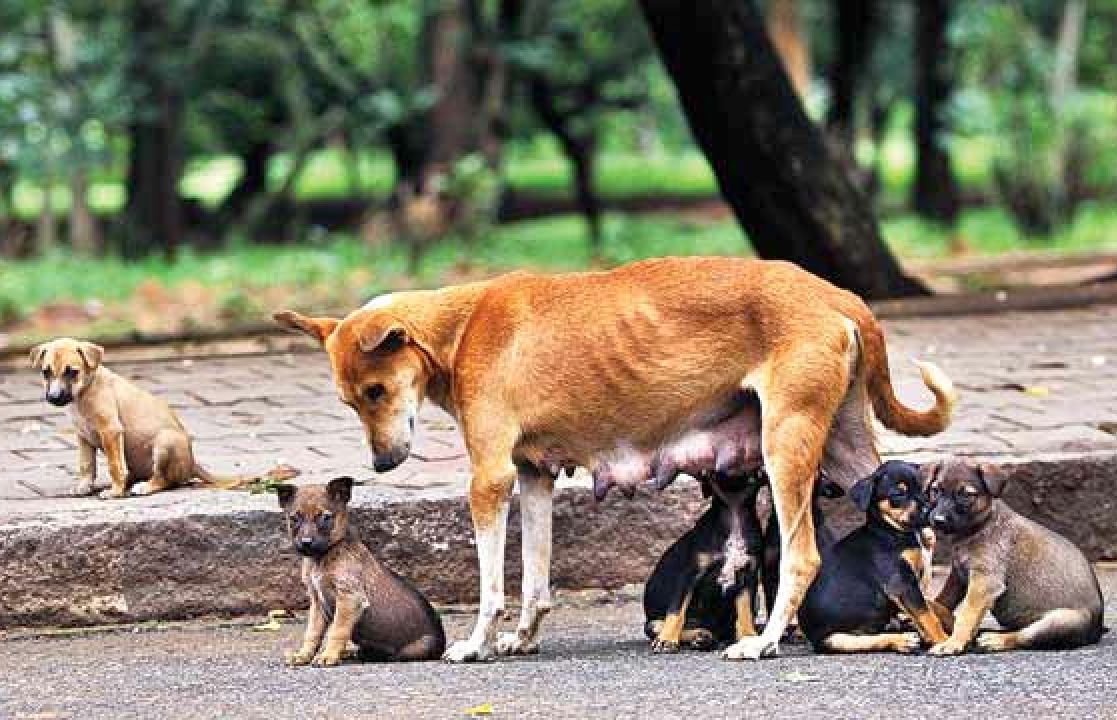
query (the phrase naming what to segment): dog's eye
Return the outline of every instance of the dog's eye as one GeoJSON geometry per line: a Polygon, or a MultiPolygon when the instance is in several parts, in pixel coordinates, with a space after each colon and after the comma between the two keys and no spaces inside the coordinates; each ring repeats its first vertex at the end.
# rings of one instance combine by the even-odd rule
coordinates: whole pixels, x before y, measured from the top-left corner
{"type": "Polygon", "coordinates": [[[78,374],[78,370],[70,366],[67,366],[62,374],[65,379],[71,380],[76,378],[78,374]]]}
{"type": "Polygon", "coordinates": [[[303,519],[302,512],[294,512],[291,517],[292,521],[296,524],[300,524],[303,519]]]}
{"type": "Polygon", "coordinates": [[[46,379],[50,379],[52,375],[52,369],[53,368],[47,367],[43,369],[43,377],[46,379]]]}
{"type": "Polygon", "coordinates": [[[333,517],[333,513],[327,511],[322,513],[318,517],[318,522],[319,526],[326,528],[332,524],[333,517]]]}
{"type": "Polygon", "coordinates": [[[378,383],[366,387],[364,393],[366,398],[371,402],[375,402],[381,399],[386,392],[385,385],[378,383]]]}

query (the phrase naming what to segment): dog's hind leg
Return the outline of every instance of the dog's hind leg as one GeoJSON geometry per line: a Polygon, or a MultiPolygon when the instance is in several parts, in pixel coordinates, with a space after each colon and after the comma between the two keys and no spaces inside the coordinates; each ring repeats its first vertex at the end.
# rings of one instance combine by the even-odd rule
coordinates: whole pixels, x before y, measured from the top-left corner
{"type": "Polygon", "coordinates": [[[913,653],[920,648],[920,636],[916,633],[886,633],[871,635],[858,635],[846,633],[834,633],[824,638],[821,643],[823,649],[831,652],[840,653],[885,652],[913,653]]]}
{"type": "Polygon", "coordinates": [[[509,503],[517,472],[508,452],[501,460],[486,460],[473,463],[474,471],[469,490],[470,509],[475,531],[480,575],[480,604],[476,624],[468,640],[456,642],[447,649],[443,657],[450,662],[467,662],[488,660],[494,655],[498,626],[504,615],[504,559],[509,503]]]}
{"type": "Polygon", "coordinates": [[[763,453],[781,536],[779,583],[773,610],[761,635],[743,638],[725,650],[726,659],[757,659],[778,654],[778,643],[797,611],[807,590],[817,573],[820,563],[811,509],[814,485],[832,421],[849,385],[849,368],[842,353],[831,347],[794,357],[773,359],[771,372],[763,387],[757,387],[762,406],[763,453]]]}
{"type": "Polygon", "coordinates": [[[1099,625],[1092,613],[1086,610],[1064,608],[1048,612],[1035,622],[1017,631],[1009,632],[986,632],[979,635],[976,641],[977,646],[988,653],[1018,649],[1068,649],[1098,641],[1101,633],[1099,625]]]}
{"type": "Polygon", "coordinates": [[[523,564],[521,617],[515,633],[500,633],[495,649],[499,655],[531,654],[539,651],[538,633],[542,621],[551,608],[551,599],[549,575],[552,549],[552,512],[554,479],[550,476],[524,469],[519,475],[519,490],[522,531],[522,558],[523,564]]]}
{"type": "Polygon", "coordinates": [[[179,468],[177,432],[172,433],[165,431],[156,434],[151,451],[152,455],[151,475],[149,479],[135,484],[131,489],[132,495],[149,495],[170,489],[176,485],[176,474],[181,474],[179,468]]]}

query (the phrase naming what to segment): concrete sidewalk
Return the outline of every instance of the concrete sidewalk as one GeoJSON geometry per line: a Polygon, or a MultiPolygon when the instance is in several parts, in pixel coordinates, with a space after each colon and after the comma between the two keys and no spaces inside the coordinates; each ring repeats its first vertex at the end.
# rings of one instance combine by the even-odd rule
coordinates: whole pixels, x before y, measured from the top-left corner
{"type": "MultiPolygon", "coordinates": [[[[1009,499],[1016,507],[1068,533],[1095,558],[1117,558],[1117,537],[1110,494],[1117,471],[1117,305],[1081,309],[962,317],[897,319],[885,322],[894,377],[900,397],[914,406],[930,402],[909,359],[930,359],[940,364],[957,384],[961,400],[951,430],[932,439],[882,435],[886,453],[919,460],[945,454],[979,457],[1015,467],[1009,499]]],[[[289,342],[284,353],[128,362],[125,352],[109,353],[106,364],[172,402],[196,438],[195,451],[202,463],[218,472],[261,471],[280,461],[299,467],[305,481],[321,481],[342,473],[366,480],[355,500],[377,526],[365,532],[391,558],[441,569],[416,573],[445,601],[470,590],[474,564],[468,520],[462,497],[468,481],[468,465],[453,420],[433,408],[424,412],[412,459],[390,474],[374,478],[358,420],[336,399],[325,356],[300,342],[289,342]],[[445,559],[431,563],[423,548],[445,559]]],[[[124,548],[151,545],[150,533],[175,531],[179,537],[161,540],[159,562],[182,563],[173,546],[194,538],[208,549],[189,570],[201,574],[223,559],[240,568],[246,560],[222,547],[221,538],[204,538],[215,526],[234,528],[261,558],[260,573],[285,561],[273,497],[193,489],[115,502],[63,497],[74,480],[75,438],[67,415],[43,402],[37,374],[24,367],[0,368],[0,541],[0,595],[7,596],[34,572],[44,572],[45,560],[26,555],[50,551],[70,557],[80,545],[89,563],[104,563],[105,576],[98,582],[72,567],[74,581],[93,583],[66,622],[144,618],[125,578],[159,570],[150,560],[139,566],[124,561],[124,548]],[[108,593],[95,582],[119,588],[108,593]]],[[[556,525],[557,585],[636,582],[664,545],[678,535],[700,505],[687,482],[663,496],[640,495],[632,502],[615,495],[597,507],[587,498],[588,477],[583,472],[565,482],[556,525]],[[631,553],[619,552],[611,525],[646,528],[647,542],[631,553]],[[563,564],[564,541],[581,548],[563,564]]],[[[45,587],[21,609],[0,608],[0,624],[36,624],[62,610],[45,587]]],[[[238,601],[208,607],[201,595],[177,609],[151,612],[184,616],[200,610],[236,611],[238,601]]],[[[173,582],[150,590],[152,597],[181,591],[173,582]]]]}

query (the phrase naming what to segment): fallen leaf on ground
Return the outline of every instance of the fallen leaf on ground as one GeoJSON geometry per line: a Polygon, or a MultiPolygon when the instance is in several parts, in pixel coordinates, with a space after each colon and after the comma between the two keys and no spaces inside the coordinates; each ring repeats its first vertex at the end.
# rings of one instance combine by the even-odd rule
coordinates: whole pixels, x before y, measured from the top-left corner
{"type": "Polygon", "coordinates": [[[817,676],[799,671],[791,671],[780,676],[780,679],[789,682],[797,683],[802,682],[808,682],[817,680],[817,676]]]}
{"type": "Polygon", "coordinates": [[[1023,391],[1027,395],[1034,397],[1046,397],[1050,395],[1050,389],[1044,386],[1026,386],[1023,391]]]}
{"type": "Polygon", "coordinates": [[[254,631],[268,632],[281,630],[282,625],[277,618],[270,618],[267,622],[260,624],[254,625],[250,628],[254,631]]]}
{"type": "Polygon", "coordinates": [[[473,717],[485,715],[491,715],[493,712],[493,707],[491,703],[485,703],[463,710],[464,713],[473,717]]]}

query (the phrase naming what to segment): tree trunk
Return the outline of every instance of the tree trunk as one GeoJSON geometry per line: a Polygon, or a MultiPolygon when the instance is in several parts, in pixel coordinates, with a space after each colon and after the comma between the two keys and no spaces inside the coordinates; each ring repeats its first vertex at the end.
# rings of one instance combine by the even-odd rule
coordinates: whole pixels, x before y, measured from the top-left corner
{"type": "Polygon", "coordinates": [[[268,191],[268,165],[275,148],[270,141],[260,141],[252,144],[242,155],[243,171],[237,183],[223,203],[220,214],[228,221],[234,221],[241,216],[252,200],[268,191]]]}
{"type": "Polygon", "coordinates": [[[71,206],[69,220],[69,232],[71,246],[76,253],[91,256],[97,254],[100,249],[100,240],[96,221],[88,205],[88,183],[84,172],[80,169],[74,171],[71,177],[71,206]]]}
{"type": "Polygon", "coordinates": [[[35,253],[40,257],[52,251],[57,245],[57,227],[53,204],[53,183],[52,178],[48,176],[43,181],[43,194],[41,207],[36,226],[35,243],[35,253]]]}
{"type": "Polygon", "coordinates": [[[876,0],[835,0],[832,4],[835,23],[834,28],[834,39],[836,47],[836,56],[829,73],[830,104],[827,115],[827,129],[847,147],[852,148],[856,125],[855,112],[856,95],[868,64],[876,28],[876,0]]]}
{"type": "Polygon", "coordinates": [[[915,130],[916,156],[916,175],[913,190],[913,208],[923,217],[950,225],[955,224],[960,206],[959,191],[943,141],[946,130],[946,108],[951,92],[951,83],[946,32],[948,27],[951,0],[920,0],[916,5],[915,130]]]}
{"type": "Polygon", "coordinates": [[[428,18],[425,36],[429,80],[437,95],[437,99],[429,114],[429,151],[422,181],[424,185],[432,174],[449,174],[460,157],[476,145],[475,123],[477,119],[476,97],[474,84],[475,78],[469,66],[468,48],[469,30],[464,0],[448,0],[438,5],[438,9],[428,18]]]}
{"type": "Polygon", "coordinates": [[[586,221],[590,235],[591,250],[594,257],[600,257],[603,249],[602,218],[602,204],[596,190],[594,175],[594,166],[596,143],[591,130],[580,134],[574,131],[568,118],[559,111],[554,89],[543,75],[535,74],[529,82],[529,94],[533,108],[545,126],[556,138],[571,167],[575,185],[576,203],[586,221]]]}
{"type": "Polygon", "coordinates": [[[162,248],[169,257],[173,257],[183,237],[182,210],[177,188],[182,168],[182,130],[184,103],[180,88],[159,69],[156,59],[167,32],[163,6],[154,0],[138,0],[132,14],[132,41],[131,80],[141,94],[142,110],[130,128],[127,223],[122,251],[125,256],[137,256],[162,248]]]}
{"type": "Polygon", "coordinates": [[[769,0],[767,4],[767,28],[770,38],[799,98],[804,100],[809,93],[811,68],[810,64],[809,45],[804,36],[804,31],[800,16],[797,0],[769,0]]]}
{"type": "Polygon", "coordinates": [[[640,0],[664,62],[675,83],[692,132],[713,167],[722,192],[761,257],[787,259],[868,299],[925,294],[924,286],[904,274],[882,240],[868,203],[829,155],[821,135],[807,117],[791,87],[752,3],[735,0],[640,0]]]}

